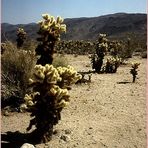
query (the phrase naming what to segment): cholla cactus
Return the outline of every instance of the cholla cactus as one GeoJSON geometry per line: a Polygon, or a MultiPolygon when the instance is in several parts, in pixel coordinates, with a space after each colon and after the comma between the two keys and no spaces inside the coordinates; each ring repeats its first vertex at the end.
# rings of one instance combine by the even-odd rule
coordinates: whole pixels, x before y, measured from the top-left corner
{"type": "Polygon", "coordinates": [[[59,41],[57,45],[56,46],[57,51],[60,53],[75,54],[82,55],[90,53],[94,53],[93,52],[95,49],[95,44],[93,42],[81,40],[78,40],[74,41],[70,40],[68,41],[59,41]]]}
{"type": "Polygon", "coordinates": [[[24,42],[26,38],[26,33],[23,28],[18,28],[17,33],[17,37],[16,42],[17,40],[17,48],[18,48],[22,47],[24,42]]]}
{"type": "Polygon", "coordinates": [[[121,60],[120,58],[116,58],[112,57],[113,58],[107,58],[106,64],[104,68],[102,69],[107,73],[116,73],[117,71],[118,66],[119,67],[121,60]]]}
{"type": "Polygon", "coordinates": [[[80,79],[81,79],[81,75],[76,72],[72,66],[54,68],[52,64],[54,50],[55,44],[60,38],[61,33],[66,31],[66,25],[61,23],[64,21],[61,17],[57,17],[57,21],[53,16],[49,16],[48,14],[43,14],[43,20],[39,22],[40,28],[38,33],[41,37],[37,39],[40,43],[36,49],[36,53],[37,55],[41,55],[40,59],[38,59],[37,64],[34,69],[33,77],[29,79],[29,84],[32,89],[32,93],[28,94],[26,94],[24,98],[26,104],[22,104],[21,109],[21,110],[26,109],[31,112],[32,119],[31,119],[29,127],[27,128],[28,132],[32,127],[34,124],[36,128],[31,134],[32,134],[31,139],[34,139],[36,143],[37,142],[39,143],[43,142],[47,142],[51,139],[53,131],[53,126],[58,123],[58,122],[61,118],[60,114],[63,108],[67,105],[70,100],[69,99],[68,89],[70,85],[76,82],[80,79]]]}
{"type": "Polygon", "coordinates": [[[33,78],[29,79],[29,83],[33,90],[33,93],[25,95],[25,104],[22,105],[22,108],[29,109],[33,118],[30,122],[30,124],[27,130],[31,129],[34,124],[36,127],[35,131],[33,133],[33,137],[39,142],[48,142],[51,138],[53,131],[53,125],[57,124],[61,117],[60,113],[62,110],[68,103],[70,101],[68,92],[67,87],[68,86],[76,82],[80,79],[81,79],[81,75],[76,72],[73,67],[69,66],[65,67],[58,67],[57,69],[52,66],[52,65],[47,64],[44,66],[40,65],[36,65],[34,69],[34,71],[33,78]]]}
{"type": "Polygon", "coordinates": [[[133,77],[133,81],[132,82],[134,83],[136,79],[136,77],[138,74],[137,70],[140,64],[141,63],[132,63],[132,69],[130,70],[130,74],[131,73],[133,77]]]}
{"type": "Polygon", "coordinates": [[[52,64],[53,59],[53,55],[55,52],[55,46],[56,42],[60,40],[60,35],[62,32],[66,32],[66,25],[64,24],[62,24],[64,20],[60,17],[56,17],[58,18],[56,20],[54,17],[47,14],[44,14],[42,15],[43,19],[38,23],[40,28],[39,29],[38,34],[41,36],[37,39],[40,43],[36,49],[36,54],[42,56],[38,59],[37,64],[45,65],[48,64],[52,64]]]}
{"type": "Polygon", "coordinates": [[[106,34],[100,34],[99,37],[96,49],[96,53],[92,58],[92,66],[95,70],[96,72],[100,72],[101,68],[103,64],[103,60],[108,47],[108,45],[107,41],[109,41],[105,38],[106,36],[106,34]]]}
{"type": "Polygon", "coordinates": [[[109,44],[109,50],[111,54],[114,58],[118,57],[119,51],[121,50],[122,46],[120,42],[116,41],[111,41],[109,44]]]}

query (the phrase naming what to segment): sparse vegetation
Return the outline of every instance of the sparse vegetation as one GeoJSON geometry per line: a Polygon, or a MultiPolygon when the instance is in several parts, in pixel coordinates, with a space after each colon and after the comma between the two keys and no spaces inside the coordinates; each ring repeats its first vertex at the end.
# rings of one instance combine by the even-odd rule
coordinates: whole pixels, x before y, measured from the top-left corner
{"type": "MultiPolygon", "coordinates": [[[[46,143],[50,141],[53,135],[55,125],[58,124],[61,119],[61,113],[65,106],[66,107],[70,100],[70,92],[72,84],[80,84],[84,83],[89,85],[74,86],[75,90],[71,93],[80,94],[73,97],[73,101],[74,105],[70,108],[72,111],[67,113],[65,119],[68,125],[71,122],[67,122],[67,118],[71,117],[73,124],[76,119],[72,117],[74,113],[78,116],[82,114],[77,113],[77,107],[82,108],[83,114],[84,122],[94,118],[86,116],[86,111],[89,116],[89,112],[101,116],[95,121],[100,120],[103,115],[103,124],[106,116],[108,120],[112,120],[112,117],[122,117],[124,110],[128,109],[127,105],[121,106],[117,101],[125,103],[125,99],[120,99],[125,97],[126,91],[122,90],[122,86],[118,84],[129,84],[130,89],[126,88],[129,94],[133,95],[135,87],[138,90],[135,82],[138,74],[138,70],[140,63],[137,62],[133,63],[129,73],[129,62],[133,56],[140,56],[144,58],[148,56],[145,51],[145,42],[141,44],[141,40],[137,40],[137,37],[129,35],[126,39],[115,40],[106,38],[106,34],[100,34],[97,41],[93,40],[61,40],[61,34],[66,32],[66,26],[62,17],[55,18],[47,14],[43,14],[42,19],[38,24],[39,26],[38,37],[36,41],[26,38],[26,32],[21,28],[18,29],[17,34],[17,44],[8,41],[1,44],[2,74],[2,107],[11,106],[18,109],[16,111],[28,111],[31,117],[29,126],[27,128],[27,135],[26,132],[23,141],[30,140],[36,144],[39,143],[46,143]],[[116,73],[119,67],[126,59],[127,65],[125,65],[119,69],[117,74],[112,75],[112,73],[116,73]],[[89,53],[91,58],[92,68],[96,70],[90,70],[91,68],[90,63],[88,59],[89,53]],[[132,75],[133,83],[128,82],[127,79],[130,79],[130,74],[132,75]],[[124,94],[117,96],[119,89],[124,94]],[[83,55],[87,55],[86,61],[83,61],[83,55]],[[110,86],[109,91],[111,91],[106,93],[108,86],[110,86]],[[123,79],[125,75],[125,81],[117,82],[123,79]],[[74,67],[69,65],[70,61],[74,67]],[[114,108],[119,111],[120,112],[115,112],[114,108]],[[120,107],[124,107],[121,112],[120,107]],[[75,68],[80,71],[82,72],[77,72],[75,68]],[[111,81],[113,77],[115,81],[111,81]],[[113,100],[112,105],[110,102],[113,100]],[[67,54],[73,54],[72,56],[67,54]],[[107,75],[106,73],[111,73],[107,75]]],[[[87,127],[88,131],[84,128],[82,132],[89,135],[96,131],[100,134],[101,128],[98,131],[92,127],[87,127]]],[[[61,135],[60,140],[63,140],[66,136],[61,135]]],[[[138,80],[138,85],[144,84],[144,80],[141,84],[138,80]]],[[[143,63],[145,62],[145,59],[140,59],[143,63]]],[[[106,130],[107,129],[103,129],[102,133],[106,130]]],[[[142,130],[138,128],[138,132],[142,130]]],[[[74,147],[77,145],[69,145],[74,147]]],[[[124,115],[128,113],[126,111],[124,115]]],[[[90,126],[90,121],[88,123],[90,126]]]]}
{"type": "MultiPolygon", "coordinates": [[[[2,66],[1,64],[2,76],[2,107],[4,107],[9,104],[10,106],[11,105],[18,104],[17,105],[18,108],[20,103],[17,104],[17,103],[17,99],[19,103],[23,101],[23,97],[26,92],[27,85],[27,78],[28,80],[31,75],[32,69],[34,67],[36,60],[35,55],[30,51],[20,50],[18,51],[16,46],[12,43],[10,42],[6,42],[6,50],[1,58],[2,66]],[[10,100],[13,98],[18,98],[14,101],[10,100]],[[7,102],[8,104],[5,104],[5,100],[7,102]],[[13,104],[10,104],[8,103],[11,102],[13,104]]],[[[14,107],[16,107],[15,105],[14,107]]]]}
{"type": "Polygon", "coordinates": [[[57,67],[61,67],[59,66],[63,67],[67,67],[69,65],[68,62],[67,58],[63,55],[65,54],[58,54],[54,57],[53,62],[54,63],[52,63],[55,68],[57,67]]]}

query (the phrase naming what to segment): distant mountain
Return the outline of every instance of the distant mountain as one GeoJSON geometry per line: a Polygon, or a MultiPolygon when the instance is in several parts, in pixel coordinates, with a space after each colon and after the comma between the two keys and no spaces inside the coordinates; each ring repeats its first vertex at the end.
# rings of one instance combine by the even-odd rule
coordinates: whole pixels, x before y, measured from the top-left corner
{"type": "MultiPolygon", "coordinates": [[[[133,33],[137,35],[141,39],[146,39],[147,27],[147,15],[145,14],[133,14],[121,13],[117,13],[115,14],[111,14],[102,16],[86,18],[85,17],[81,18],[77,18],[65,19],[64,23],[67,25],[67,30],[66,34],[63,34],[61,38],[64,40],[96,40],[99,33],[105,33],[107,34],[109,38],[115,38],[113,39],[119,38],[123,38],[125,37],[127,33],[133,33]]],[[[23,27],[26,32],[27,32],[28,36],[28,38],[32,39],[36,39],[37,35],[36,33],[38,29],[38,25],[35,23],[14,25],[6,23],[2,23],[1,26],[1,30],[2,38],[1,36],[2,41],[6,40],[7,39],[13,41],[17,40],[16,39],[16,31],[18,27],[23,27]]]]}

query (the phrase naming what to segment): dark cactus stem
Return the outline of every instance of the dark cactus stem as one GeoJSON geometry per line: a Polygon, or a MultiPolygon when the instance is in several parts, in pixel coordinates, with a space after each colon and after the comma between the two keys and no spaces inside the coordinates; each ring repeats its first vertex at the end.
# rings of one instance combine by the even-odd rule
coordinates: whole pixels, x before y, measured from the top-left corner
{"type": "Polygon", "coordinates": [[[17,41],[17,48],[21,48],[23,46],[24,40],[20,38],[19,38],[15,41],[17,41]]]}
{"type": "Polygon", "coordinates": [[[103,58],[98,59],[95,63],[95,70],[98,74],[101,70],[101,68],[103,64],[103,58]]]}
{"type": "Polygon", "coordinates": [[[34,124],[36,127],[36,129],[31,133],[30,138],[31,138],[33,142],[38,143],[45,143],[49,142],[52,138],[53,133],[53,129],[54,125],[56,125],[61,118],[61,117],[60,113],[62,109],[60,108],[56,110],[55,109],[53,103],[54,105],[54,97],[50,96],[52,97],[48,96],[46,98],[46,94],[45,96],[45,100],[48,98],[49,101],[48,102],[44,102],[42,99],[39,103],[38,101],[34,110],[33,108],[31,111],[31,116],[35,116],[30,122],[30,124],[28,128],[27,127],[28,132],[32,127],[34,124]]]}
{"type": "Polygon", "coordinates": [[[133,81],[132,82],[134,83],[136,79],[136,77],[138,74],[137,70],[135,70],[139,67],[132,67],[131,71],[129,72],[131,73],[133,77],[133,81]]]}
{"type": "Polygon", "coordinates": [[[97,48],[96,51],[97,56],[97,60],[95,62],[95,70],[98,74],[100,72],[103,64],[103,60],[105,55],[102,49],[101,48],[97,48]]]}
{"type": "Polygon", "coordinates": [[[105,53],[107,49],[108,43],[107,44],[107,39],[104,37],[107,35],[103,34],[100,34],[98,40],[97,45],[96,43],[96,59],[94,58],[93,60],[92,58],[93,67],[98,74],[101,70],[103,64],[103,60],[105,55],[105,53]]]}
{"type": "Polygon", "coordinates": [[[135,83],[136,77],[136,75],[133,75],[133,81],[131,82],[135,83]]]}
{"type": "Polygon", "coordinates": [[[39,129],[39,128],[36,129],[31,133],[29,138],[30,138],[32,142],[36,144],[45,143],[49,142],[52,138],[53,132],[53,125],[51,124],[47,124],[49,125],[46,125],[42,128],[39,129]]]}
{"type": "Polygon", "coordinates": [[[56,39],[54,39],[54,38],[50,36],[49,38],[48,36],[48,41],[45,42],[41,44],[40,43],[36,49],[36,54],[41,56],[40,57],[39,59],[38,59],[36,64],[42,64],[40,65],[45,66],[47,64],[52,64],[53,60],[53,56],[55,52],[56,39]]]}

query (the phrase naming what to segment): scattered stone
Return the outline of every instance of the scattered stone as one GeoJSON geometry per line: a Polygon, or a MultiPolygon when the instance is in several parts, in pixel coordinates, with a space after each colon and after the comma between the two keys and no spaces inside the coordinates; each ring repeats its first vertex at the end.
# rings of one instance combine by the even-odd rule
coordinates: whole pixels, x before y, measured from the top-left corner
{"type": "Polygon", "coordinates": [[[9,111],[5,110],[3,114],[5,116],[9,116],[10,115],[9,111]]]}
{"type": "Polygon", "coordinates": [[[28,143],[24,143],[20,148],[35,148],[34,145],[28,143]]]}
{"type": "Polygon", "coordinates": [[[71,130],[70,129],[66,129],[65,132],[65,134],[71,134],[71,130]]]}
{"type": "Polygon", "coordinates": [[[55,135],[59,135],[60,134],[60,130],[57,129],[53,131],[54,136],[55,135]]]}
{"type": "Polygon", "coordinates": [[[66,142],[69,142],[70,141],[70,137],[67,135],[61,135],[60,139],[61,139],[66,142]]]}

